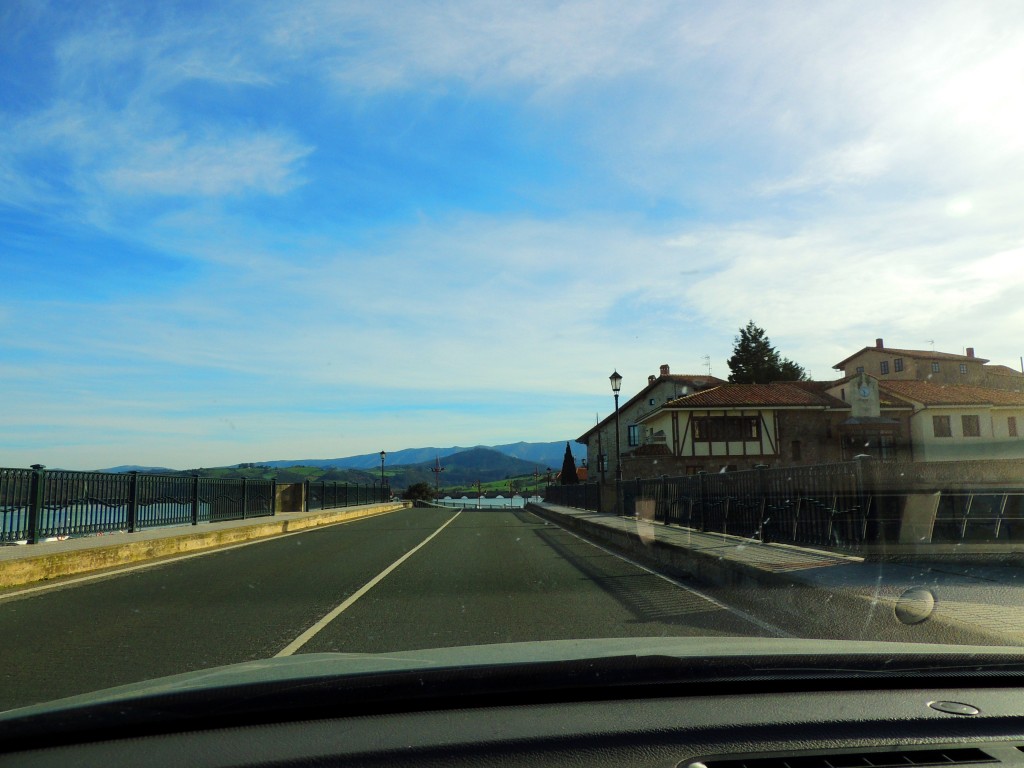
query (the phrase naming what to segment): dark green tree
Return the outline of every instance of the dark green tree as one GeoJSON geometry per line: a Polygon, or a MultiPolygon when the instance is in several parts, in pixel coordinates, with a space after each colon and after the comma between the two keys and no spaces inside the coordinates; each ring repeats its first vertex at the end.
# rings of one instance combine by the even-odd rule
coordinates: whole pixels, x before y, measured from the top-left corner
{"type": "Polygon", "coordinates": [[[431,485],[425,482],[418,482],[408,487],[402,494],[403,499],[407,500],[434,501],[434,491],[431,485]]]}
{"type": "Polygon", "coordinates": [[[563,485],[574,484],[578,483],[575,460],[570,448],[569,444],[567,441],[560,478],[560,483],[563,485]]]}
{"type": "Polygon", "coordinates": [[[769,383],[775,381],[800,381],[808,378],[804,368],[788,358],[782,358],[778,352],[771,344],[764,330],[758,326],[751,320],[739,333],[734,342],[734,352],[727,362],[731,372],[727,380],[734,383],[769,383]]]}

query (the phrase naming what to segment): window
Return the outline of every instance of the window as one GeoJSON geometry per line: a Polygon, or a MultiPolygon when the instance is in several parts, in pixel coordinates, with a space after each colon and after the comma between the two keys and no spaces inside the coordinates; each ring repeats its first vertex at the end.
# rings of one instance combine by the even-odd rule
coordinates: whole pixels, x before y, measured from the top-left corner
{"type": "Polygon", "coordinates": [[[967,374],[967,365],[963,363],[962,362],[959,366],[960,373],[963,374],[967,374]]]}
{"type": "Polygon", "coordinates": [[[901,372],[904,370],[904,366],[902,358],[895,358],[893,362],[894,364],[894,372],[901,372]]]}
{"type": "Polygon", "coordinates": [[[962,425],[962,429],[964,437],[980,437],[980,417],[976,415],[964,415],[961,417],[962,425]]]}
{"type": "Polygon", "coordinates": [[[651,406],[655,406],[656,402],[655,398],[650,398],[649,401],[649,405],[651,406]]]}
{"type": "Polygon", "coordinates": [[[627,441],[629,446],[634,447],[640,445],[640,429],[639,425],[629,425],[627,428],[627,441]]]}
{"type": "Polygon", "coordinates": [[[889,373],[889,361],[881,361],[880,366],[880,370],[881,374],[885,375],[889,373]]]}
{"type": "Polygon", "coordinates": [[[760,422],[758,417],[716,416],[714,417],[698,417],[693,420],[693,440],[703,442],[735,442],[760,439],[760,422]]]}
{"type": "Polygon", "coordinates": [[[865,370],[864,366],[859,366],[855,369],[857,374],[861,374],[865,372],[865,370]]]}
{"type": "Polygon", "coordinates": [[[952,437],[950,416],[933,416],[933,433],[935,437],[952,437]]]}
{"type": "Polygon", "coordinates": [[[1017,420],[1015,416],[1010,416],[1007,421],[1008,433],[1010,437],[1018,437],[1017,420]]]}
{"type": "Polygon", "coordinates": [[[940,370],[940,366],[938,362],[932,362],[931,365],[931,371],[934,373],[938,373],[940,370]]]}

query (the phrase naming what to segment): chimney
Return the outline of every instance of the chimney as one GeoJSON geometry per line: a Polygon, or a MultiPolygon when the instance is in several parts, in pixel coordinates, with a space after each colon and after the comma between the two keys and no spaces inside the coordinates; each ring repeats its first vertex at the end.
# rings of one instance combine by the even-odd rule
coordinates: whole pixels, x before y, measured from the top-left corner
{"type": "Polygon", "coordinates": [[[974,358],[975,356],[975,351],[973,347],[970,347],[966,348],[966,356],[970,358],[974,358]]]}
{"type": "Polygon", "coordinates": [[[649,375],[648,380],[649,385],[650,385],[654,384],[656,380],[656,376],[652,375],[649,375]]]}
{"type": "Polygon", "coordinates": [[[668,376],[670,372],[670,368],[668,364],[662,364],[660,367],[660,376],[668,376]]]}
{"type": "Polygon", "coordinates": [[[876,338],[876,348],[880,350],[884,348],[884,342],[882,338],[876,338]]]}

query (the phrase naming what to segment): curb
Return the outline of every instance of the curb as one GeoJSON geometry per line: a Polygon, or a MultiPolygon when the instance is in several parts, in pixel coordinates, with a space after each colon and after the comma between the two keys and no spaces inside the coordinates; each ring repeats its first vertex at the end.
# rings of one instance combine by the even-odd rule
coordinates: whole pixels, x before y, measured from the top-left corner
{"type": "MultiPolygon", "coordinates": [[[[615,528],[536,504],[528,504],[527,509],[540,517],[640,562],[681,579],[694,579],[702,585],[729,590],[727,602],[793,635],[838,639],[865,639],[900,642],[1017,646],[1024,644],[1023,635],[973,624],[942,613],[941,599],[924,619],[914,616],[914,599],[905,587],[887,585],[886,594],[866,594],[816,583],[813,578],[799,576],[799,571],[771,571],[752,564],[644,536],[639,532],[615,528]]],[[[848,567],[877,569],[884,565],[878,562],[860,563],[849,557],[848,567]]],[[[658,523],[645,523],[652,526],[665,527],[658,523]]]]}
{"type": "Polygon", "coordinates": [[[180,535],[138,540],[109,545],[99,544],[93,547],[32,555],[0,562],[0,588],[21,586],[35,582],[80,574],[173,555],[212,549],[245,542],[392,512],[408,507],[408,503],[388,503],[338,511],[330,511],[298,518],[285,519],[270,517],[253,523],[214,530],[189,531],[180,535]]]}

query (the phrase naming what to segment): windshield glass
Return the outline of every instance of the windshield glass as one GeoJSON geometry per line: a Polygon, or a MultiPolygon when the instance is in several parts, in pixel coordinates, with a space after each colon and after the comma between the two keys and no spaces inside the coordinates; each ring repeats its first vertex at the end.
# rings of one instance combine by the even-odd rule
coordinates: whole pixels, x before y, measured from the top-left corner
{"type": "Polygon", "coordinates": [[[1019,557],[1024,548],[1024,252],[1021,245],[1024,6],[999,2],[515,2],[76,3],[8,0],[0,10],[0,355],[0,634],[6,639],[0,710],[226,665],[331,652],[385,654],[447,648],[446,665],[605,654],[584,641],[620,639],[637,655],[680,637],[679,654],[784,653],[786,639],[989,646],[1020,646],[1024,633],[1019,557]]]}

